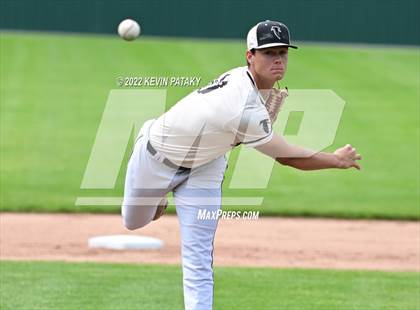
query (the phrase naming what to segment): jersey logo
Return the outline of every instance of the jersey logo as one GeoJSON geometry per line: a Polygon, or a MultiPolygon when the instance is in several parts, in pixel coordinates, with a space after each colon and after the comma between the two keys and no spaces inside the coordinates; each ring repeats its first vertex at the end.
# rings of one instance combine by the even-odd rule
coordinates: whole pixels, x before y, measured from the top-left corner
{"type": "Polygon", "coordinates": [[[281,30],[280,26],[273,26],[272,25],[271,30],[278,39],[280,40],[282,39],[281,36],[281,30]]]}
{"type": "Polygon", "coordinates": [[[268,135],[269,131],[269,127],[268,125],[269,119],[265,119],[261,121],[260,120],[260,125],[262,125],[264,130],[268,135]]]}

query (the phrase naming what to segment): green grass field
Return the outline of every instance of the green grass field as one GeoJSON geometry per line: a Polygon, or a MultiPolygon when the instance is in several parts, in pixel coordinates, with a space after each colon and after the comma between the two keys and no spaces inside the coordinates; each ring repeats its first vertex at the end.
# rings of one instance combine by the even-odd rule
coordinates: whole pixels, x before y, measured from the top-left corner
{"type": "MultiPolygon", "coordinates": [[[[0,92],[1,107],[1,211],[14,211],[119,212],[118,207],[74,207],[75,199],[80,196],[121,196],[124,172],[123,162],[116,190],[81,190],[80,186],[93,144],[109,91],[116,88],[115,77],[123,76],[200,76],[204,84],[231,68],[244,65],[245,44],[239,41],[231,41],[142,38],[132,43],[124,42],[116,37],[78,35],[3,33],[0,40],[1,46],[0,92]]],[[[300,50],[290,52],[288,73],[284,84],[291,89],[332,89],[347,102],[334,144],[328,150],[350,143],[357,147],[364,157],[362,171],[333,171],[303,172],[278,166],[274,170],[267,190],[238,190],[228,189],[232,168],[228,171],[224,187],[224,196],[264,196],[263,214],[299,216],[304,215],[334,217],[419,219],[419,48],[398,48],[307,45],[302,44],[300,50]]],[[[177,87],[168,89],[167,108],[193,89],[177,87]]],[[[237,150],[231,158],[230,166],[234,167],[237,150]]],[[[257,169],[258,162],[249,164],[257,169]]]]}
{"type": "MultiPolygon", "coordinates": [[[[0,309],[66,309],[183,309],[181,271],[179,267],[170,266],[108,264],[41,262],[4,262],[0,263],[1,273],[0,309]]],[[[286,309],[291,310],[338,309],[342,310],[353,309],[398,309],[411,310],[420,309],[418,301],[420,285],[418,273],[405,273],[309,270],[254,268],[215,268],[215,309],[286,309]]]]}

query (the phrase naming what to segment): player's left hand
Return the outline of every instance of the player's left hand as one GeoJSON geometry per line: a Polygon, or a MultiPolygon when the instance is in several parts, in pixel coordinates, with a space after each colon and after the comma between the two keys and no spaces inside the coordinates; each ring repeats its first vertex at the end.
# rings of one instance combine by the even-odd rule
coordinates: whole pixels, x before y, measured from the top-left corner
{"type": "Polygon", "coordinates": [[[356,149],[349,144],[347,144],[347,145],[341,148],[337,149],[334,153],[337,159],[337,168],[342,169],[347,169],[353,167],[359,170],[361,169],[361,167],[356,161],[356,160],[360,160],[362,159],[361,155],[357,153],[356,149]]]}
{"type": "Polygon", "coordinates": [[[279,112],[285,100],[288,95],[288,91],[286,87],[286,89],[281,89],[271,88],[273,89],[269,90],[268,97],[266,100],[265,105],[269,114],[271,122],[274,123],[277,118],[279,112]]]}

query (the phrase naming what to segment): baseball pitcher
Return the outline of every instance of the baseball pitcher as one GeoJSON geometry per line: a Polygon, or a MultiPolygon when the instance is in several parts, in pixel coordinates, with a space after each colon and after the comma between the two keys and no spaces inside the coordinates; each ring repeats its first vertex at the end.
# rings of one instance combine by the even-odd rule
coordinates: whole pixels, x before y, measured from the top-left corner
{"type": "Polygon", "coordinates": [[[213,243],[218,220],[198,218],[199,211],[204,209],[208,212],[217,212],[221,207],[222,184],[227,166],[225,155],[229,150],[241,144],[255,149],[271,157],[282,165],[304,170],[331,168],[347,169],[352,167],[361,169],[357,161],[362,158],[351,145],[347,145],[331,153],[317,152],[288,143],[282,136],[273,132],[272,126],[283,103],[288,94],[287,89],[273,89],[275,83],[283,78],[287,69],[289,48],[296,49],[290,42],[289,29],[282,23],[268,20],[259,23],[250,30],[247,37],[246,66],[233,69],[223,74],[207,86],[193,92],[181,100],[168,111],[157,119],[147,121],[139,132],[127,170],[122,214],[125,227],[131,230],[141,228],[162,215],[167,205],[166,195],[172,191],[180,224],[184,295],[185,309],[212,309],[213,301],[213,243]]]}

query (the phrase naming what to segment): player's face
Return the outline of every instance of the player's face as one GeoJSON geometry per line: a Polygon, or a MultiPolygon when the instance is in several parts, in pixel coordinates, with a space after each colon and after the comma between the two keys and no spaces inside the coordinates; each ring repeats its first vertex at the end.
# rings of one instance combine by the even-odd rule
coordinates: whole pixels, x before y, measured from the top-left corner
{"type": "Polygon", "coordinates": [[[283,78],[287,69],[288,57],[288,47],[270,47],[268,48],[260,49],[256,50],[251,63],[256,74],[261,78],[274,82],[283,78]]]}

